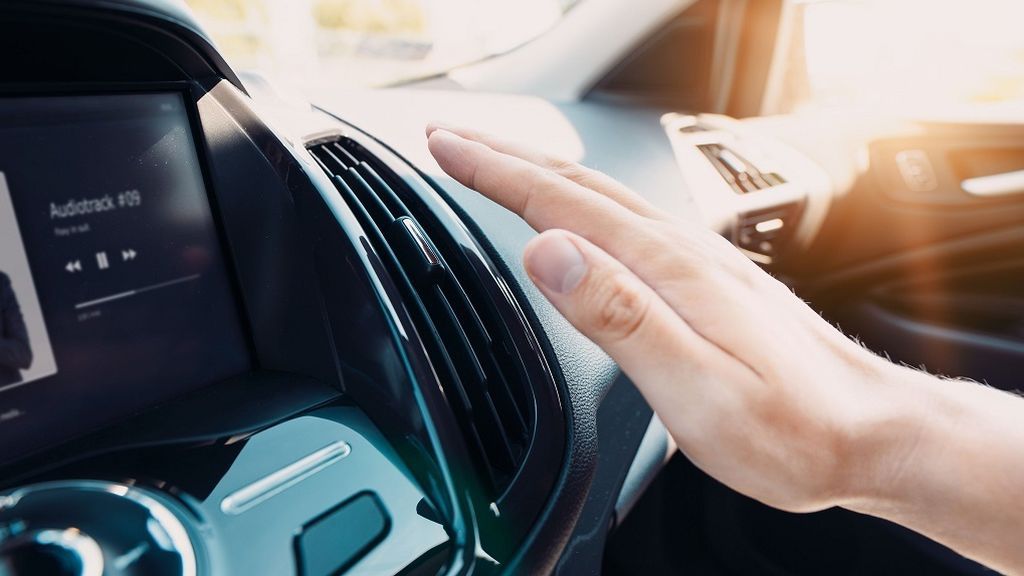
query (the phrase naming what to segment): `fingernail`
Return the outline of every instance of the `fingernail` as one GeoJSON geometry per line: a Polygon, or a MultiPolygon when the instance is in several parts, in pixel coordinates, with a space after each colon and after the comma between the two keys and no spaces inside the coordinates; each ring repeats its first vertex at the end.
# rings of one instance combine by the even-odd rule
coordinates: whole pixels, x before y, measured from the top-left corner
{"type": "Polygon", "coordinates": [[[455,178],[463,181],[471,171],[468,167],[463,148],[464,141],[457,135],[442,129],[436,129],[428,139],[428,148],[441,167],[455,178]]]}
{"type": "Polygon", "coordinates": [[[463,139],[456,134],[443,128],[437,128],[432,131],[428,137],[428,141],[433,140],[457,142],[463,139]]]}
{"type": "Polygon", "coordinates": [[[526,266],[531,275],[540,283],[550,291],[563,294],[571,292],[580,282],[587,271],[587,267],[584,257],[575,244],[563,233],[550,232],[541,235],[534,243],[526,258],[526,266]]]}
{"type": "Polygon", "coordinates": [[[432,121],[427,124],[425,129],[426,135],[428,138],[434,131],[438,130],[442,130],[446,131],[451,132],[453,128],[450,124],[440,121],[432,121]]]}

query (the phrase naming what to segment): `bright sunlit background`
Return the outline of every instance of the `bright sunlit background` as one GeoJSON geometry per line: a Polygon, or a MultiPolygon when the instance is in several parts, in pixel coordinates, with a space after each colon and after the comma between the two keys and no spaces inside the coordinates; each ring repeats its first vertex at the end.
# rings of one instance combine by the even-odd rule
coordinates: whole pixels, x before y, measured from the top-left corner
{"type": "Polygon", "coordinates": [[[306,95],[344,88],[384,86],[439,74],[457,66],[505,52],[533,38],[552,26],[576,0],[186,0],[235,69],[257,71],[306,95]]]}
{"type": "MultiPolygon", "coordinates": [[[[790,19],[783,27],[782,71],[766,113],[790,112],[806,108],[855,109],[877,114],[1024,117],[1024,0],[790,0],[790,19]]],[[[381,87],[441,74],[453,68],[516,48],[550,29],[577,0],[187,0],[235,69],[257,71],[307,96],[355,87],[381,87]]]]}
{"type": "MultiPolygon", "coordinates": [[[[790,102],[791,107],[850,107],[908,115],[1024,116],[1024,0],[825,0],[805,2],[793,25],[793,34],[803,34],[803,64],[806,70],[806,86],[801,97],[790,102]]],[[[800,82],[800,78],[790,75],[787,81],[800,82]]]]}

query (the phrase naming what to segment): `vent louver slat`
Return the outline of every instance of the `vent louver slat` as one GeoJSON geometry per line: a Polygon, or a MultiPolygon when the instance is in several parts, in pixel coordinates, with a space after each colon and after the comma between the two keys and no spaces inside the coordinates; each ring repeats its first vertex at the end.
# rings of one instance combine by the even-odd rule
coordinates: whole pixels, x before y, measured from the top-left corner
{"type": "Polygon", "coordinates": [[[495,498],[508,485],[525,458],[534,416],[529,399],[527,378],[515,360],[504,326],[494,319],[496,313],[475,283],[479,280],[453,242],[397,176],[358,143],[345,137],[337,140],[310,146],[309,150],[354,211],[392,275],[409,300],[423,338],[442,380],[442,387],[459,421],[487,485],[495,498]]]}
{"type": "Polygon", "coordinates": [[[697,147],[736,193],[744,194],[764,189],[784,183],[784,179],[776,173],[768,172],[762,172],[750,162],[728,147],[715,143],[698,144],[697,147]]]}

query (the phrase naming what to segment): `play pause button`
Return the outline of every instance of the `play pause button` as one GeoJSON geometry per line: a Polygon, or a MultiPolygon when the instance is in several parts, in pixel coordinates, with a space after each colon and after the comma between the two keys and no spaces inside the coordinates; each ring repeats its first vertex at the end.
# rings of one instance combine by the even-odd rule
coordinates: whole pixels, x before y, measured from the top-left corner
{"type": "Polygon", "coordinates": [[[137,252],[131,248],[126,250],[122,250],[121,253],[122,257],[122,261],[128,261],[133,260],[137,257],[137,252]]]}

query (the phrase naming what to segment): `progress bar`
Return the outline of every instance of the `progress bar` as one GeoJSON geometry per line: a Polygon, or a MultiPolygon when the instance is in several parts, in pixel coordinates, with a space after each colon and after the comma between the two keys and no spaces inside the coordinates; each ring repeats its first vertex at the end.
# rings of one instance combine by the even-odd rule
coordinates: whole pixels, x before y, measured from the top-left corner
{"type": "Polygon", "coordinates": [[[131,290],[76,304],[74,309],[78,310],[110,302],[135,296],[144,293],[196,280],[202,276],[199,274],[187,276],[131,290]]]}

